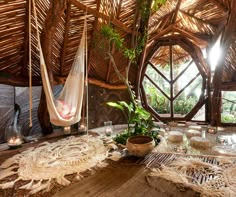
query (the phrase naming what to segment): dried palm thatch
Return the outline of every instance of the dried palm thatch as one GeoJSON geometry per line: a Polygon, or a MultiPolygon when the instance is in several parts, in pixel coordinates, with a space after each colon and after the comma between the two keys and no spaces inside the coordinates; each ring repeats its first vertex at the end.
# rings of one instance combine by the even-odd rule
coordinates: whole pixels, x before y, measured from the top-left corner
{"type": "MultiPolygon", "coordinates": [[[[140,18],[137,12],[138,6],[137,1],[133,0],[113,1],[101,0],[97,1],[93,0],[84,0],[80,1],[72,0],[62,1],[66,5],[58,23],[52,28],[55,28],[55,33],[51,41],[52,43],[50,67],[55,79],[61,82],[58,78],[63,77],[67,75],[72,64],[75,52],[81,37],[84,13],[87,11],[88,16],[88,29],[89,51],[90,55],[89,62],[89,77],[108,83],[115,84],[119,84],[120,80],[114,80],[113,71],[108,60],[104,60],[106,54],[100,54],[100,50],[99,43],[95,43],[101,25],[111,23],[126,41],[128,45],[131,45],[132,39],[137,32],[140,25],[140,18]]],[[[148,26],[148,38],[147,49],[151,50],[160,38],[172,39],[176,39],[180,36],[184,37],[196,45],[201,48],[210,47],[222,31],[227,22],[230,12],[235,12],[229,0],[197,0],[193,1],[187,0],[167,0],[165,4],[158,10],[152,12],[150,18],[148,26]]],[[[29,16],[28,9],[28,1],[21,0],[16,2],[14,0],[0,3],[0,10],[2,14],[0,16],[0,68],[1,74],[0,79],[1,83],[12,84],[16,84],[26,86],[28,83],[24,80],[28,72],[28,25],[27,20],[29,16]]],[[[36,3],[37,10],[39,17],[40,31],[42,36],[50,33],[46,23],[50,23],[49,12],[51,8],[49,1],[39,0],[36,3]]],[[[234,47],[235,39],[235,31],[233,31],[232,43],[226,59],[224,74],[224,80],[229,81],[232,77],[232,73],[235,69],[234,47]]],[[[33,55],[33,68],[34,84],[41,84],[39,65],[39,59],[37,51],[34,20],[31,21],[33,25],[32,30],[34,35],[32,51],[33,55]]],[[[113,53],[119,64],[119,69],[124,70],[128,60],[118,54],[114,48],[113,53]]],[[[177,50],[176,55],[182,52],[177,50]]],[[[162,54],[166,54],[163,49],[162,54]]]]}

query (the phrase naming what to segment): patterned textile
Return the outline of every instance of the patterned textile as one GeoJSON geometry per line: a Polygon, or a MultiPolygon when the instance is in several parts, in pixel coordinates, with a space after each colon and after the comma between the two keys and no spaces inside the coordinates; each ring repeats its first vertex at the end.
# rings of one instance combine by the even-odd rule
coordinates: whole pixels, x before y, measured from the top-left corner
{"type": "Polygon", "coordinates": [[[52,182],[56,181],[57,183],[65,186],[70,184],[70,181],[65,178],[65,174],[66,175],[77,173],[77,177],[76,178],[80,179],[81,177],[80,173],[89,169],[99,164],[102,164],[102,161],[106,158],[107,152],[102,140],[98,137],[94,137],[85,135],[87,136],[74,137],[70,137],[60,140],[56,142],[52,143],[45,142],[40,144],[39,147],[29,149],[6,160],[0,167],[0,180],[1,180],[12,175],[17,175],[17,178],[13,181],[7,182],[3,182],[0,184],[0,188],[4,189],[8,188],[12,188],[16,182],[20,180],[31,181],[19,188],[24,189],[30,190],[30,195],[39,191],[49,191],[53,186],[52,182]]]}
{"type": "Polygon", "coordinates": [[[226,157],[218,157],[196,156],[179,155],[171,154],[164,154],[158,153],[158,157],[154,157],[154,153],[152,156],[149,156],[148,163],[153,166],[149,166],[151,169],[151,173],[147,177],[147,179],[154,188],[153,181],[155,177],[167,180],[177,185],[181,189],[186,188],[190,188],[200,194],[200,196],[216,196],[220,197],[231,196],[236,196],[236,158],[226,157]],[[160,157],[165,158],[162,163],[160,157]]]}

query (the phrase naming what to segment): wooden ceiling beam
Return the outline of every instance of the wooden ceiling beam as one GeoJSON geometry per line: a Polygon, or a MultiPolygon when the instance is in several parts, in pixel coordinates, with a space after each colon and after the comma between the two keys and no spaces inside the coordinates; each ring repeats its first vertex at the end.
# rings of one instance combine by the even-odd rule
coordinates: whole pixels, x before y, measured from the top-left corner
{"type": "MultiPolygon", "coordinates": [[[[109,84],[103,81],[92,78],[88,78],[88,83],[91,84],[96,85],[100,87],[102,87],[108,89],[114,89],[112,90],[119,89],[127,89],[127,86],[122,84],[119,84],[115,85],[109,84]]],[[[63,77],[55,76],[55,80],[56,84],[61,84],[65,83],[66,79],[66,77],[63,77]]]]}
{"type": "Polygon", "coordinates": [[[179,10],[181,4],[181,0],[178,0],[176,8],[172,19],[171,24],[173,24],[177,21],[176,20],[179,10]]]}
{"type": "Polygon", "coordinates": [[[210,23],[210,22],[203,20],[195,16],[188,13],[183,10],[180,9],[179,11],[185,15],[198,21],[201,23],[203,23],[207,25],[213,25],[211,24],[210,23]]]}
{"type": "Polygon", "coordinates": [[[120,0],[119,7],[118,5],[117,15],[116,17],[119,21],[121,11],[121,7],[122,7],[123,0],[120,0]]]}
{"type": "Polygon", "coordinates": [[[105,83],[102,81],[96,79],[90,78],[88,80],[89,85],[90,84],[97,85],[97,86],[108,89],[116,90],[127,89],[127,86],[125,85],[113,85],[105,83]]]}
{"type": "MultiPolygon", "coordinates": [[[[10,85],[13,86],[24,87],[28,87],[29,85],[29,81],[27,77],[15,76],[16,75],[7,74],[7,77],[1,76],[0,77],[0,84],[10,85]]],[[[41,77],[35,76],[33,76],[32,79],[32,86],[40,86],[42,85],[42,81],[41,77]]]]}
{"type": "Polygon", "coordinates": [[[218,8],[225,12],[227,12],[227,8],[223,5],[217,0],[210,0],[211,2],[215,4],[218,8]]]}
{"type": "Polygon", "coordinates": [[[183,35],[184,36],[188,37],[188,38],[193,40],[197,43],[198,43],[202,46],[207,46],[209,42],[200,38],[193,33],[192,32],[188,32],[183,29],[181,29],[177,27],[173,27],[173,31],[175,31],[183,35]]]}
{"type": "MultiPolygon", "coordinates": [[[[159,39],[166,34],[172,31],[172,30],[175,26],[175,24],[173,24],[169,26],[163,30],[162,31],[151,38],[151,41],[155,42],[158,38],[159,39]]],[[[151,47],[150,47],[148,48],[153,48],[151,47]]]]}
{"type": "Polygon", "coordinates": [[[152,40],[156,40],[168,33],[172,31],[172,29],[175,25],[176,24],[172,24],[167,26],[163,29],[161,30],[160,31],[160,32],[156,34],[151,38],[150,39],[152,40]]]}
{"type": "Polygon", "coordinates": [[[111,21],[110,18],[110,16],[105,15],[100,12],[85,5],[78,1],[74,0],[67,0],[70,2],[75,6],[80,9],[85,10],[83,11],[87,11],[87,13],[91,14],[98,18],[102,18],[103,19],[109,21],[114,25],[117,27],[118,27],[127,33],[132,34],[133,31],[129,28],[125,26],[122,22],[116,19],[111,19],[111,21]]]}
{"type": "Polygon", "coordinates": [[[221,90],[224,91],[236,91],[236,85],[235,81],[231,82],[222,82],[221,86],[221,90]]]}
{"type": "MultiPolygon", "coordinates": [[[[87,64],[88,62],[87,69],[88,74],[91,68],[90,63],[91,56],[92,52],[91,54],[92,48],[92,43],[89,47],[88,54],[88,59],[87,64]]],[[[91,34],[93,35],[90,37],[94,39],[95,35],[96,30],[97,32],[98,21],[98,17],[95,17],[95,20],[93,26],[93,30],[91,34]]],[[[99,11],[101,3],[101,0],[97,0],[97,4],[96,7],[98,13],[99,11]]]]}
{"type": "MultiPolygon", "coordinates": [[[[175,11],[175,9],[163,15],[156,19],[159,21],[168,17],[169,17],[171,14],[172,16],[175,11]]],[[[154,16],[155,12],[152,14],[152,18],[154,16]]]]}
{"type": "Polygon", "coordinates": [[[66,15],[65,28],[63,43],[61,54],[60,63],[60,75],[63,75],[63,70],[65,61],[66,49],[68,40],[68,36],[70,25],[70,20],[71,16],[70,18],[71,8],[71,3],[67,3],[66,15]]]}
{"type": "Polygon", "coordinates": [[[21,71],[22,75],[26,75],[27,71],[27,67],[29,58],[29,35],[30,37],[29,32],[29,16],[31,16],[31,13],[29,13],[29,1],[31,0],[27,0],[26,3],[25,14],[26,18],[25,25],[25,30],[24,41],[25,39],[24,46],[24,55],[23,62],[20,63],[22,63],[22,67],[21,71]]]}

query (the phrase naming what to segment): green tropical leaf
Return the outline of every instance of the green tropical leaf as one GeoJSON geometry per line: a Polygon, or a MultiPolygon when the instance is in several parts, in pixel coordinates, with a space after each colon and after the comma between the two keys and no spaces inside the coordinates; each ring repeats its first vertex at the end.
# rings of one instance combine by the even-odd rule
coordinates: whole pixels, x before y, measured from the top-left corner
{"type": "Polygon", "coordinates": [[[108,104],[110,106],[121,110],[124,111],[124,107],[122,105],[115,102],[107,102],[107,106],[108,104]]]}
{"type": "Polygon", "coordinates": [[[132,113],[133,109],[133,106],[124,101],[120,101],[119,104],[124,107],[128,109],[127,110],[130,112],[128,113],[132,113]]]}

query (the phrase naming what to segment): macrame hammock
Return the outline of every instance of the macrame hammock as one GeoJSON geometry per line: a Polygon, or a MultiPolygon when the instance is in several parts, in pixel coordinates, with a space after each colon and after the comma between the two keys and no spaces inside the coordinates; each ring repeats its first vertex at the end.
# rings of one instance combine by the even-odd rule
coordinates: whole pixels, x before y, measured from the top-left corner
{"type": "Polygon", "coordinates": [[[84,68],[87,63],[86,53],[87,49],[86,38],[87,37],[86,32],[87,25],[86,22],[86,17],[85,15],[83,31],[79,46],[76,53],[74,61],[63,88],[58,98],[54,98],[53,91],[52,91],[44,58],[40,41],[38,26],[37,15],[34,0],[32,2],[37,34],[38,44],[40,56],[40,65],[43,87],[46,97],[47,106],[50,118],[50,122],[58,126],[69,126],[74,124],[80,121],[81,117],[81,113],[83,101],[84,85],[84,68]]]}

